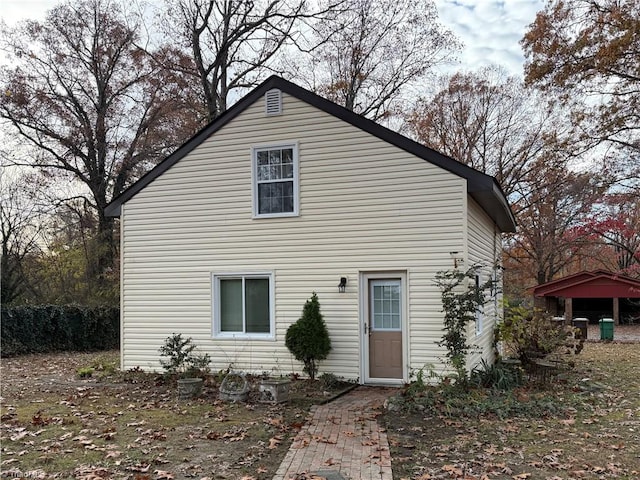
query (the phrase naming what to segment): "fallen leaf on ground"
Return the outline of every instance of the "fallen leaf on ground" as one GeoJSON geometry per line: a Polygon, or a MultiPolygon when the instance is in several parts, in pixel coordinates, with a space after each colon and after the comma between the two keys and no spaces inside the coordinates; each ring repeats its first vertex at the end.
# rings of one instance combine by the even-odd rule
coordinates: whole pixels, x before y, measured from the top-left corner
{"type": "Polygon", "coordinates": [[[273,437],[269,440],[269,444],[268,448],[270,449],[274,449],[278,446],[279,446],[281,442],[281,438],[277,437],[273,437]]]}
{"type": "Polygon", "coordinates": [[[463,474],[462,470],[454,465],[443,465],[442,470],[453,474],[457,476],[461,476],[463,474]]]}
{"type": "Polygon", "coordinates": [[[173,474],[167,471],[160,470],[156,470],[157,471],[154,471],[155,476],[156,474],[157,480],[173,480],[174,478],[173,474]]]}

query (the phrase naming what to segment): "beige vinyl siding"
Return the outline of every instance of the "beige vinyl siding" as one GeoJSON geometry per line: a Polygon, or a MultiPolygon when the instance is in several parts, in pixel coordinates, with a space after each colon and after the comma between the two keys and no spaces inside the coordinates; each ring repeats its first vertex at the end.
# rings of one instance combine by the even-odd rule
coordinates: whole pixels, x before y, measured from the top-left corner
{"type": "MultiPolygon", "coordinates": [[[[502,247],[501,234],[491,219],[479,206],[475,201],[469,198],[469,205],[468,244],[470,265],[480,265],[480,284],[486,283],[492,277],[496,264],[500,261],[502,247]]],[[[469,355],[468,362],[469,369],[475,367],[483,358],[490,362],[494,359],[495,354],[493,344],[495,323],[502,310],[500,293],[496,298],[491,296],[490,291],[485,291],[486,301],[483,309],[484,311],[481,334],[477,336],[475,325],[470,325],[469,332],[470,342],[474,347],[473,352],[469,355]]],[[[501,292],[501,282],[497,290],[501,292]]]]}
{"type": "Polygon", "coordinates": [[[439,361],[443,352],[434,344],[442,337],[440,293],[434,285],[436,271],[451,268],[450,250],[464,250],[463,228],[466,222],[466,181],[284,93],[283,115],[265,117],[262,100],[255,103],[129,200],[122,210],[122,262],[123,368],[159,369],[158,349],[166,337],[176,331],[192,337],[200,350],[211,354],[213,370],[229,367],[253,372],[278,370],[284,374],[301,368],[284,346],[285,329],[299,318],[305,301],[316,291],[334,346],[329,358],[320,364],[321,370],[354,379],[360,377],[360,294],[358,285],[361,272],[407,271],[410,346],[408,370],[439,361]],[[276,340],[212,339],[212,275],[222,273],[272,273],[275,284],[276,340]],[[299,148],[300,216],[283,218],[252,218],[251,146],[294,142],[299,148]],[[339,277],[348,277],[346,293],[338,293],[339,277]]]}

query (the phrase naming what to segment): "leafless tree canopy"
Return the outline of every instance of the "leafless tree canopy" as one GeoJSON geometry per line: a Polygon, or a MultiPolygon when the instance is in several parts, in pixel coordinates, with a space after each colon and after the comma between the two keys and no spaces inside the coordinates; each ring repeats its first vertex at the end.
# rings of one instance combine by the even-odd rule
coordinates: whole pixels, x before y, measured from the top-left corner
{"type": "Polygon", "coordinates": [[[279,54],[284,44],[292,39],[298,21],[306,16],[306,4],[304,0],[286,1],[260,0],[256,1],[236,0],[172,0],[163,16],[162,26],[166,34],[173,44],[176,40],[181,49],[190,59],[189,63],[166,65],[170,68],[191,75],[197,82],[205,107],[207,120],[211,121],[227,109],[233,99],[233,92],[255,86],[274,68],[273,58],[279,54]]]}
{"type": "Polygon", "coordinates": [[[413,134],[422,142],[463,163],[496,177],[508,197],[518,192],[518,185],[527,177],[535,161],[541,154],[550,136],[557,136],[561,128],[557,111],[541,108],[544,104],[533,90],[526,89],[521,81],[495,69],[486,69],[473,73],[456,73],[444,81],[443,88],[432,98],[423,98],[408,116],[408,123],[413,134]]]}
{"type": "MultiPolygon", "coordinates": [[[[64,3],[49,12],[44,23],[29,21],[13,29],[4,29],[1,33],[2,48],[11,58],[11,66],[3,66],[0,72],[0,82],[4,94],[0,100],[0,116],[11,124],[22,140],[20,150],[14,154],[14,162],[34,165],[54,175],[61,175],[83,182],[89,193],[88,197],[99,219],[98,233],[108,245],[112,244],[112,220],[104,217],[103,210],[107,203],[184,139],[192,127],[180,114],[185,111],[185,83],[179,76],[163,72],[157,63],[136,46],[139,25],[127,23],[125,16],[116,3],[97,0],[64,3]],[[25,159],[20,157],[26,152],[31,156],[25,159]]],[[[104,262],[110,263],[109,254],[104,262]]]]}
{"type": "Polygon", "coordinates": [[[0,214],[1,256],[0,274],[1,300],[2,304],[10,303],[21,296],[28,287],[24,273],[24,264],[26,256],[37,254],[40,249],[39,241],[41,232],[43,228],[42,217],[42,212],[29,193],[30,189],[25,187],[31,182],[27,175],[10,174],[3,162],[0,166],[0,214]]]}
{"type": "Polygon", "coordinates": [[[308,41],[311,55],[298,63],[302,68],[292,76],[325,97],[351,110],[375,120],[380,120],[400,112],[406,105],[405,99],[415,91],[436,66],[452,61],[454,54],[460,45],[452,33],[438,22],[437,10],[432,2],[409,0],[348,0],[344,5],[344,10],[330,18],[313,24],[313,34],[308,41]]]}

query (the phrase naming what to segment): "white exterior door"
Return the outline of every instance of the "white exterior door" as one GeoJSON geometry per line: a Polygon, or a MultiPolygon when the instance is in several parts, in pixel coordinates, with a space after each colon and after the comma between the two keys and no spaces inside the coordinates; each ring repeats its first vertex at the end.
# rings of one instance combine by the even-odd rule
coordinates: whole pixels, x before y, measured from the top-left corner
{"type": "Polygon", "coordinates": [[[362,301],[363,305],[363,337],[362,341],[364,377],[366,383],[400,383],[406,379],[405,360],[406,356],[405,337],[406,325],[404,276],[399,276],[380,274],[364,274],[363,279],[363,291],[366,292],[362,301]]]}

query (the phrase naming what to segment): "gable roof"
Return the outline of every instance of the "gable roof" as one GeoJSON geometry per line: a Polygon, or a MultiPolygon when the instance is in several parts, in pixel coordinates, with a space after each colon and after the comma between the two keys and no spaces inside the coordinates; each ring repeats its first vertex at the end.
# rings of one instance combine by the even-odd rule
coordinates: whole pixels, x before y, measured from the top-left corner
{"type": "Polygon", "coordinates": [[[583,271],[541,284],[534,287],[530,287],[530,291],[532,291],[535,297],[546,296],[546,294],[580,282],[593,278],[600,273],[606,273],[603,271],[598,270],[596,271],[583,271]]]}
{"type": "Polygon", "coordinates": [[[278,89],[366,132],[431,163],[467,180],[467,192],[484,210],[503,232],[515,232],[516,222],[507,200],[500,186],[494,178],[414,141],[290,82],[274,75],[270,77],[249,93],[233,106],[198,132],[185,143],[106,206],[105,215],[113,217],[120,216],[121,206],[158,177],[259,99],[269,90],[278,89]]]}
{"type": "Polygon", "coordinates": [[[591,298],[606,298],[610,297],[627,298],[640,298],[640,280],[603,270],[598,270],[590,272],[586,271],[565,277],[539,285],[533,288],[533,294],[537,297],[591,298]]]}

